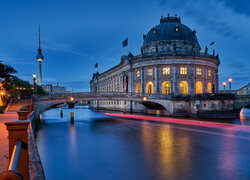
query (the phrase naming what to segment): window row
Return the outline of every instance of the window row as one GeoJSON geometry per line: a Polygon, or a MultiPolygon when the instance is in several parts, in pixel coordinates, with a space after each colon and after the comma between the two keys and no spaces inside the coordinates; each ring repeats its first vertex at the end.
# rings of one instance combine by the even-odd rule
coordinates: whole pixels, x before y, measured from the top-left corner
{"type": "MultiPolygon", "coordinates": [[[[164,94],[169,95],[171,92],[171,83],[168,81],[164,81],[166,82],[163,82],[161,87],[162,89],[162,94],[164,94]]],[[[179,93],[182,94],[188,94],[188,82],[186,81],[181,81],[179,84],[179,93]]],[[[201,81],[197,81],[195,86],[196,94],[200,94],[203,93],[203,85],[201,81]]],[[[154,94],[154,86],[153,82],[148,82],[146,85],[146,93],[149,94],[154,94]]],[[[212,86],[211,82],[208,82],[207,87],[207,93],[212,93],[212,86]]],[[[136,86],[136,93],[141,93],[141,87],[140,83],[137,83],[136,86]]]]}
{"type": "MultiPolygon", "coordinates": [[[[171,69],[171,68],[167,66],[168,67],[163,67],[162,70],[162,75],[170,75],[171,69]]],[[[188,71],[187,67],[183,66],[184,67],[180,67],[180,69],[179,73],[182,75],[187,75],[188,71]]],[[[146,71],[146,75],[149,76],[153,76],[153,68],[147,68],[146,71]]],[[[203,74],[202,69],[203,68],[196,68],[196,75],[201,75],[203,74]]],[[[136,77],[139,78],[140,76],[140,70],[137,70],[136,73],[136,77]]],[[[212,76],[212,72],[209,68],[208,73],[207,71],[208,76],[212,76]]]]}

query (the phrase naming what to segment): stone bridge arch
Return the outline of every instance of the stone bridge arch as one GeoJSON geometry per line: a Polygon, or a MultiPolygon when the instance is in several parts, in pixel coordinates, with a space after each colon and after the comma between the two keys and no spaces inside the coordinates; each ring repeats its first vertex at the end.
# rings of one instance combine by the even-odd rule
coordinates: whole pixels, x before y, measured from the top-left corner
{"type": "Polygon", "coordinates": [[[241,96],[237,96],[235,100],[234,101],[234,108],[239,114],[242,108],[246,108],[250,109],[250,95],[245,95],[241,96]]]}
{"type": "Polygon", "coordinates": [[[166,115],[172,115],[173,109],[171,105],[171,101],[169,100],[161,100],[153,99],[149,99],[145,101],[144,101],[139,100],[141,101],[136,100],[138,101],[135,100],[135,102],[139,103],[145,106],[148,110],[152,110],[157,111],[155,110],[160,110],[160,113],[166,115]]]}

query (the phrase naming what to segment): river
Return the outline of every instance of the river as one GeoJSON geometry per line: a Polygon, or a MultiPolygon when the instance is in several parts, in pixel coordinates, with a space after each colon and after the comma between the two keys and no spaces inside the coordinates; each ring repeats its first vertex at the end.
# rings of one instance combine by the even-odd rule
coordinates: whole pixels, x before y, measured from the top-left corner
{"type": "MultiPolygon", "coordinates": [[[[63,179],[74,180],[72,179],[95,180],[140,180],[193,179],[250,179],[250,131],[230,130],[221,128],[199,127],[190,125],[165,123],[119,118],[120,117],[112,118],[100,112],[96,112],[82,107],[77,107],[73,109],[63,108],[64,113],[64,117],[60,118],[59,108],[49,109],[42,114],[41,126],[37,132],[36,139],[39,152],[47,180],[63,179]],[[75,124],[70,124],[70,112],[74,112],[75,116],[75,124]]],[[[242,124],[242,126],[248,125],[250,120],[250,109],[245,109],[241,113],[241,119],[232,121],[230,123],[242,124]]]]}

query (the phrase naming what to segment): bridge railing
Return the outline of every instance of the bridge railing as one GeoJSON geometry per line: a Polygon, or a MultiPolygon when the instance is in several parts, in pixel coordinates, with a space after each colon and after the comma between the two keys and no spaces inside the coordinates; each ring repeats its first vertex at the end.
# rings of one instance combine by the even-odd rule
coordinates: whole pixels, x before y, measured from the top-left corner
{"type": "Polygon", "coordinates": [[[141,98],[146,97],[152,99],[156,99],[175,100],[182,100],[201,99],[231,99],[235,98],[235,94],[225,93],[208,94],[208,93],[189,95],[178,95],[172,94],[168,95],[164,94],[158,94],[160,93],[154,94],[139,93],[131,92],[98,92],[100,93],[92,92],[79,92],[81,93],[76,93],[58,94],[54,94],[39,96],[39,100],[41,101],[46,100],[55,100],[69,98],[71,97],[76,98],[96,98],[101,97],[128,98],[141,98]]]}
{"type": "Polygon", "coordinates": [[[14,121],[6,122],[5,124],[7,128],[9,135],[8,137],[9,141],[9,155],[10,159],[9,164],[7,171],[4,172],[0,174],[0,180],[4,180],[11,179],[16,180],[14,179],[23,180],[21,179],[28,180],[29,178],[29,171],[28,150],[28,137],[27,133],[28,125],[30,121],[28,120],[24,120],[20,121],[14,121]]]}

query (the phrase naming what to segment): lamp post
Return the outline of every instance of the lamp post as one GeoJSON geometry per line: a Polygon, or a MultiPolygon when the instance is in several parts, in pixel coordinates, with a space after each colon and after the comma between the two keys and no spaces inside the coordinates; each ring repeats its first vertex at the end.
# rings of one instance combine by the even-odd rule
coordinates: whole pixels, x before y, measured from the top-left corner
{"type": "Polygon", "coordinates": [[[225,89],[226,85],[226,82],[223,82],[224,89],[224,93],[226,93],[226,87],[225,89]]]}
{"type": "Polygon", "coordinates": [[[228,79],[229,83],[229,93],[231,93],[231,88],[232,78],[230,78],[228,79]]]}
{"type": "Polygon", "coordinates": [[[5,96],[5,91],[2,83],[0,81],[0,113],[3,113],[1,105],[2,107],[4,105],[3,100],[4,94],[5,96]]]}
{"type": "Polygon", "coordinates": [[[33,93],[36,94],[37,93],[36,82],[36,74],[34,72],[33,77],[33,93]]]}

